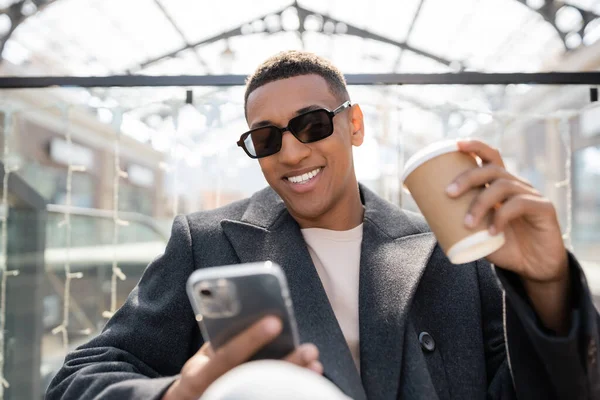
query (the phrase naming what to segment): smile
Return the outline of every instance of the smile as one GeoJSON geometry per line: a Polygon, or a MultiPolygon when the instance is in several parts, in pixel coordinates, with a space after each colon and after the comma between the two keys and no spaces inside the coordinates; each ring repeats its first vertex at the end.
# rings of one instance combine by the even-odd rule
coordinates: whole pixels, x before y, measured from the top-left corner
{"type": "Polygon", "coordinates": [[[296,176],[292,176],[285,178],[289,181],[296,184],[305,184],[309,182],[313,179],[321,172],[322,168],[318,168],[314,170],[301,175],[296,176]]]}

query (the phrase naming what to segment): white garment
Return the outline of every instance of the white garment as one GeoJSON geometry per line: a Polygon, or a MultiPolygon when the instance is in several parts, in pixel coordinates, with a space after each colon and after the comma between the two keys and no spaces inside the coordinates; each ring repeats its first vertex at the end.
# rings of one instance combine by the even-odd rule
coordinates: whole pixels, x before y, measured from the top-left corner
{"type": "Polygon", "coordinates": [[[212,383],[199,400],[282,400],[352,400],[330,381],[314,372],[280,360],[261,360],[245,363],[231,370],[212,383]]]}
{"type": "Polygon", "coordinates": [[[336,231],[318,228],[300,229],[308,247],[309,252],[352,355],[357,368],[360,372],[359,318],[359,277],[361,246],[363,231],[363,224],[347,231],[336,231]]]}

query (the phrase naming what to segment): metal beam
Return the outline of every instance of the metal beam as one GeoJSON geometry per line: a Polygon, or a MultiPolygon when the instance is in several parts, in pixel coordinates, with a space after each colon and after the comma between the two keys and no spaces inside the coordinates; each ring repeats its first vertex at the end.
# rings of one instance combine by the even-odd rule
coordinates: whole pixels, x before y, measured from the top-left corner
{"type": "Polygon", "coordinates": [[[315,15],[321,17],[323,22],[320,32],[326,34],[324,27],[326,23],[330,22],[336,25],[343,24],[346,28],[345,32],[335,34],[344,34],[373,40],[389,44],[403,50],[407,50],[419,55],[433,60],[444,65],[450,65],[452,62],[429,52],[410,46],[405,42],[400,42],[384,36],[374,33],[351,24],[317,12],[301,7],[297,3],[293,3],[290,7],[254,19],[245,24],[205,39],[152,59],[146,61],[140,65],[141,69],[159,61],[176,56],[183,51],[221,40],[239,36],[245,36],[242,32],[242,26],[246,25],[250,25],[255,21],[264,19],[268,16],[275,15],[280,17],[284,11],[290,8],[296,9],[299,18],[300,26],[298,30],[300,33],[304,32],[303,22],[308,15],[315,15]]]}
{"type": "MultiPolygon", "coordinates": [[[[165,8],[159,0],[154,0],[154,2],[160,10],[163,15],[169,22],[179,35],[182,40],[187,47],[191,45],[187,39],[184,33],[179,26],[165,8]]],[[[208,66],[206,63],[198,53],[194,51],[195,58],[197,59],[198,63],[208,71],[208,66]]]]}
{"type": "Polygon", "coordinates": [[[400,42],[353,25],[326,15],[306,9],[300,6],[296,6],[298,13],[318,15],[322,17],[324,24],[329,21],[333,22],[335,24],[345,24],[348,30],[343,34],[355,36],[366,39],[369,39],[392,45],[401,49],[410,51],[422,56],[433,60],[444,65],[450,65],[451,61],[428,52],[411,46],[404,42],[400,42]]]}
{"type": "Polygon", "coordinates": [[[561,31],[556,24],[556,20],[557,12],[564,6],[568,6],[577,10],[581,15],[583,22],[581,27],[577,32],[583,39],[585,29],[589,23],[595,19],[600,18],[600,15],[588,10],[582,8],[574,4],[564,1],[544,0],[544,5],[538,9],[534,9],[527,4],[527,0],[515,0],[542,16],[544,20],[550,24],[558,34],[566,50],[572,50],[567,45],[566,41],[568,33],[561,31]]]}
{"type": "MultiPolygon", "coordinates": [[[[186,50],[195,48],[203,45],[212,43],[221,40],[243,35],[242,30],[242,26],[240,26],[218,34],[187,45],[176,50],[148,60],[144,62],[140,65],[140,70],[159,61],[170,58],[175,57],[180,53],[186,50]]],[[[263,19],[270,15],[274,13],[270,13],[271,14],[264,15],[251,21],[252,22],[256,20],[263,19]]],[[[286,9],[278,11],[274,15],[280,15],[286,9]]]]}
{"type": "MultiPolygon", "coordinates": [[[[495,84],[499,85],[518,84],[570,85],[586,85],[595,86],[600,85],[600,72],[560,72],[538,73],[492,73],[463,72],[459,73],[429,74],[346,74],[347,85],[482,85],[495,84]]],[[[154,87],[177,86],[183,87],[196,86],[245,86],[246,75],[204,75],[158,76],[136,75],[120,75],[118,76],[94,77],[52,76],[46,77],[0,77],[0,89],[63,87],[84,87],[88,88],[101,87],[154,87]]]]}
{"type": "MultiPolygon", "coordinates": [[[[411,23],[407,32],[405,42],[409,40],[417,20],[419,16],[423,6],[425,2],[425,0],[420,0],[420,1],[413,17],[411,23]]],[[[405,50],[401,49],[400,48],[398,56],[396,60],[392,69],[392,72],[395,72],[400,65],[403,57],[404,51],[405,50]]]]}
{"type": "MultiPolygon", "coordinates": [[[[0,38],[0,62],[1,60],[3,51],[7,42],[17,27],[29,17],[22,12],[23,5],[27,0],[21,0],[17,2],[12,4],[8,7],[0,10],[0,15],[4,14],[8,16],[11,22],[11,26],[9,30],[5,35],[0,38]]],[[[44,8],[57,0],[33,0],[33,4],[38,8],[34,14],[40,12],[44,8]]]]}

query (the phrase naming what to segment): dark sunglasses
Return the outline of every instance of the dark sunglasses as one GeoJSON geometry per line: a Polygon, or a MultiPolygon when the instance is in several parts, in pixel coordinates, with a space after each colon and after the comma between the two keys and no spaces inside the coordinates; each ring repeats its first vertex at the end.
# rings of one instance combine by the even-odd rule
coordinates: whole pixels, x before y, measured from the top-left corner
{"type": "Polygon", "coordinates": [[[281,128],[271,125],[257,128],[249,131],[241,135],[237,145],[243,148],[247,155],[252,158],[262,158],[276,153],[281,150],[283,133],[287,131],[291,132],[301,143],[309,143],[318,141],[328,137],[334,132],[333,117],[351,106],[350,101],[346,101],[332,112],[326,109],[319,109],[306,112],[295,117],[290,120],[287,127],[281,128]]]}

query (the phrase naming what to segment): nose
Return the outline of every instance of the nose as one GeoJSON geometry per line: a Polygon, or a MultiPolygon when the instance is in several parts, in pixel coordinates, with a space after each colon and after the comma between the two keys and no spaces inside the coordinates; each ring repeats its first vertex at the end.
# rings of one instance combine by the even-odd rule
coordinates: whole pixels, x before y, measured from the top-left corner
{"type": "Polygon", "coordinates": [[[308,145],[301,142],[289,132],[284,132],[282,139],[282,147],[278,154],[280,162],[285,164],[292,165],[296,165],[311,154],[311,149],[308,145]]]}

